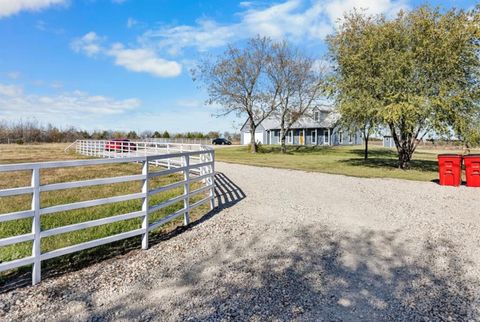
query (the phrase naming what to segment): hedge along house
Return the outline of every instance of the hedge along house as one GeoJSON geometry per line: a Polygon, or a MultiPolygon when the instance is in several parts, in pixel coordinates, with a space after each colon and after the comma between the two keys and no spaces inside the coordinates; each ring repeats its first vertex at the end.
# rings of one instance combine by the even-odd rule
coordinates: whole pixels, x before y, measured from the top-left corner
{"type": "MultiPolygon", "coordinates": [[[[309,115],[305,115],[292,125],[286,136],[286,144],[297,145],[353,145],[362,143],[361,133],[357,132],[353,134],[340,128],[339,123],[340,114],[330,110],[324,110],[317,108],[309,115]]],[[[255,137],[256,142],[262,144],[280,144],[280,119],[272,116],[260,123],[256,130],[255,137]]],[[[250,144],[251,136],[248,119],[241,128],[241,144],[246,145],[250,144]]]]}

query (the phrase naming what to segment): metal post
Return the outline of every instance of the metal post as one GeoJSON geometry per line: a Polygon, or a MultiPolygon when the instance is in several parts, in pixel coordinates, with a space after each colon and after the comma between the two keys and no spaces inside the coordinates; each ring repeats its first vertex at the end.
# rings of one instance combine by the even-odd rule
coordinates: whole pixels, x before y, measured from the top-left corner
{"type": "Polygon", "coordinates": [[[32,232],[34,235],[32,250],[32,256],[34,260],[32,271],[32,285],[38,284],[41,280],[41,262],[40,258],[41,252],[41,248],[40,241],[41,243],[40,232],[41,227],[40,224],[40,169],[35,167],[32,171],[32,176],[31,185],[33,188],[32,200],[31,209],[33,210],[34,214],[32,222],[32,232]]]}
{"type": "Polygon", "coordinates": [[[214,150],[210,151],[210,161],[212,162],[210,166],[211,175],[210,178],[210,186],[211,184],[210,193],[210,209],[213,210],[215,206],[214,203],[215,203],[214,188],[215,180],[214,176],[215,176],[214,157],[214,150]]]}
{"type": "Polygon", "coordinates": [[[190,182],[189,173],[190,163],[189,156],[188,154],[183,156],[183,163],[185,168],[184,173],[184,180],[186,181],[184,185],[184,193],[185,197],[184,202],[184,207],[185,211],[184,216],[184,225],[187,226],[190,222],[189,214],[190,202],[190,182]]]}
{"type": "Polygon", "coordinates": [[[142,211],[144,215],[142,222],[142,229],[145,231],[142,235],[142,249],[148,249],[148,238],[149,216],[148,211],[149,205],[148,207],[149,198],[148,193],[149,189],[148,185],[149,181],[148,174],[149,176],[148,163],[148,158],[147,156],[143,162],[142,169],[142,175],[146,176],[143,181],[142,190],[143,197],[142,202],[142,211]]]}
{"type": "MultiPolygon", "coordinates": [[[[167,143],[167,154],[170,154],[170,145],[171,144],[167,143]]],[[[170,159],[169,157],[167,162],[168,164],[168,169],[170,169],[171,165],[170,159]]]]}

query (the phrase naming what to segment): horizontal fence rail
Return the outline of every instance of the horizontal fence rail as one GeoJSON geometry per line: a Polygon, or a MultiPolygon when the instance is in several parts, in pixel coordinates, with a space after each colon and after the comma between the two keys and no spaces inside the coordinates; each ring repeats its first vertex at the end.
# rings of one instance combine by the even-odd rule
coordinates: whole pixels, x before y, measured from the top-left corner
{"type": "Polygon", "coordinates": [[[31,195],[31,209],[22,211],[0,214],[0,223],[28,218],[32,218],[32,229],[30,233],[0,239],[0,247],[28,241],[32,242],[32,256],[0,263],[0,272],[32,264],[32,285],[41,282],[41,261],[132,237],[141,235],[142,249],[148,249],[148,232],[182,215],[184,224],[188,226],[190,219],[190,211],[203,204],[210,204],[210,209],[214,209],[214,151],[206,147],[170,145],[164,146],[136,143],[136,150],[106,151],[114,154],[104,154],[107,141],[77,141],[76,151],[85,155],[108,158],[109,159],[97,159],[0,165],[0,172],[31,171],[31,185],[26,187],[0,189],[0,197],[24,195],[31,195]],[[126,163],[135,162],[141,164],[141,173],[130,175],[41,185],[41,170],[45,169],[66,168],[126,163]],[[142,200],[142,206],[140,210],[99,219],[43,230],[41,228],[41,218],[46,215],[67,211],[120,202],[129,200],[142,200]],[[141,181],[141,191],[124,195],[70,203],[41,208],[41,193],[55,191],[128,182],[141,181]],[[141,217],[142,223],[141,228],[42,253],[40,245],[43,238],[107,224],[128,220],[141,217]],[[157,193],[183,186],[183,194],[154,205],[149,205],[149,197],[157,193]],[[183,200],[183,208],[175,211],[154,222],[149,223],[149,215],[160,210],[183,200]],[[176,181],[160,187],[150,188],[149,182],[152,178],[170,175],[174,173],[183,174],[176,181]],[[207,196],[192,204],[189,199],[202,193],[207,196]],[[199,188],[191,191],[189,186],[195,182],[199,183],[199,188]],[[159,166],[155,170],[149,169],[149,165],[159,166]]]}
{"type": "MultiPolygon", "coordinates": [[[[169,168],[178,167],[182,167],[182,154],[189,151],[212,150],[208,146],[200,144],[185,144],[166,142],[168,143],[141,141],[125,141],[103,140],[77,140],[69,146],[66,150],[75,147],[76,153],[87,156],[102,158],[124,158],[154,155],[169,154],[170,158],[157,159],[150,162],[158,166],[165,166],[169,168]]],[[[190,158],[192,165],[204,162],[201,155],[190,158]]],[[[197,172],[200,170],[192,170],[197,172]]]]}
{"type": "Polygon", "coordinates": [[[147,138],[142,140],[147,142],[166,143],[187,144],[197,144],[208,145],[212,144],[212,139],[206,138],[201,138],[203,139],[197,138],[147,138]]]}

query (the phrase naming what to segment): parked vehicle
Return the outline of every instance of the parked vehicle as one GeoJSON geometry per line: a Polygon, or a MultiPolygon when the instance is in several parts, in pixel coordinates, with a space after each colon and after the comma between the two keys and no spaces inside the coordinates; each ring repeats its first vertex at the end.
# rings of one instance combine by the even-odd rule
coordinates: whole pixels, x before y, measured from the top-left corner
{"type": "Polygon", "coordinates": [[[129,140],[130,139],[119,138],[121,139],[113,139],[109,141],[105,144],[105,150],[108,151],[123,151],[121,152],[129,151],[133,151],[137,150],[137,145],[129,140]]]}
{"type": "Polygon", "coordinates": [[[212,139],[212,144],[215,145],[230,145],[232,144],[231,141],[228,140],[224,138],[217,138],[213,140],[212,139]]]}

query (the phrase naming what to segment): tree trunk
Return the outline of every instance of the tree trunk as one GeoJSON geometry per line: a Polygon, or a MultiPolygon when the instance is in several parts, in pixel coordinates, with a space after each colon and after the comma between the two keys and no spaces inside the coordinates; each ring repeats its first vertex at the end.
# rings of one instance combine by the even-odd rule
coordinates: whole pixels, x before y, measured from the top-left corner
{"type": "Polygon", "coordinates": [[[284,114],[281,119],[280,129],[281,145],[281,153],[286,153],[287,151],[285,139],[286,135],[285,126],[285,119],[284,114]]]}
{"type": "Polygon", "coordinates": [[[256,143],[255,138],[256,127],[254,123],[255,122],[250,122],[250,128],[251,138],[250,143],[251,153],[257,153],[258,151],[258,147],[256,143]]]}
{"type": "Polygon", "coordinates": [[[281,153],[285,153],[287,152],[286,145],[286,137],[285,132],[283,128],[281,128],[280,132],[281,148],[281,153]]]}
{"type": "Polygon", "coordinates": [[[404,170],[408,169],[410,165],[411,155],[412,155],[410,151],[407,151],[409,150],[405,148],[401,148],[399,151],[399,168],[404,170]]]}
{"type": "Polygon", "coordinates": [[[369,137],[368,135],[364,135],[365,146],[364,153],[364,160],[368,160],[368,147],[369,137]]]}

